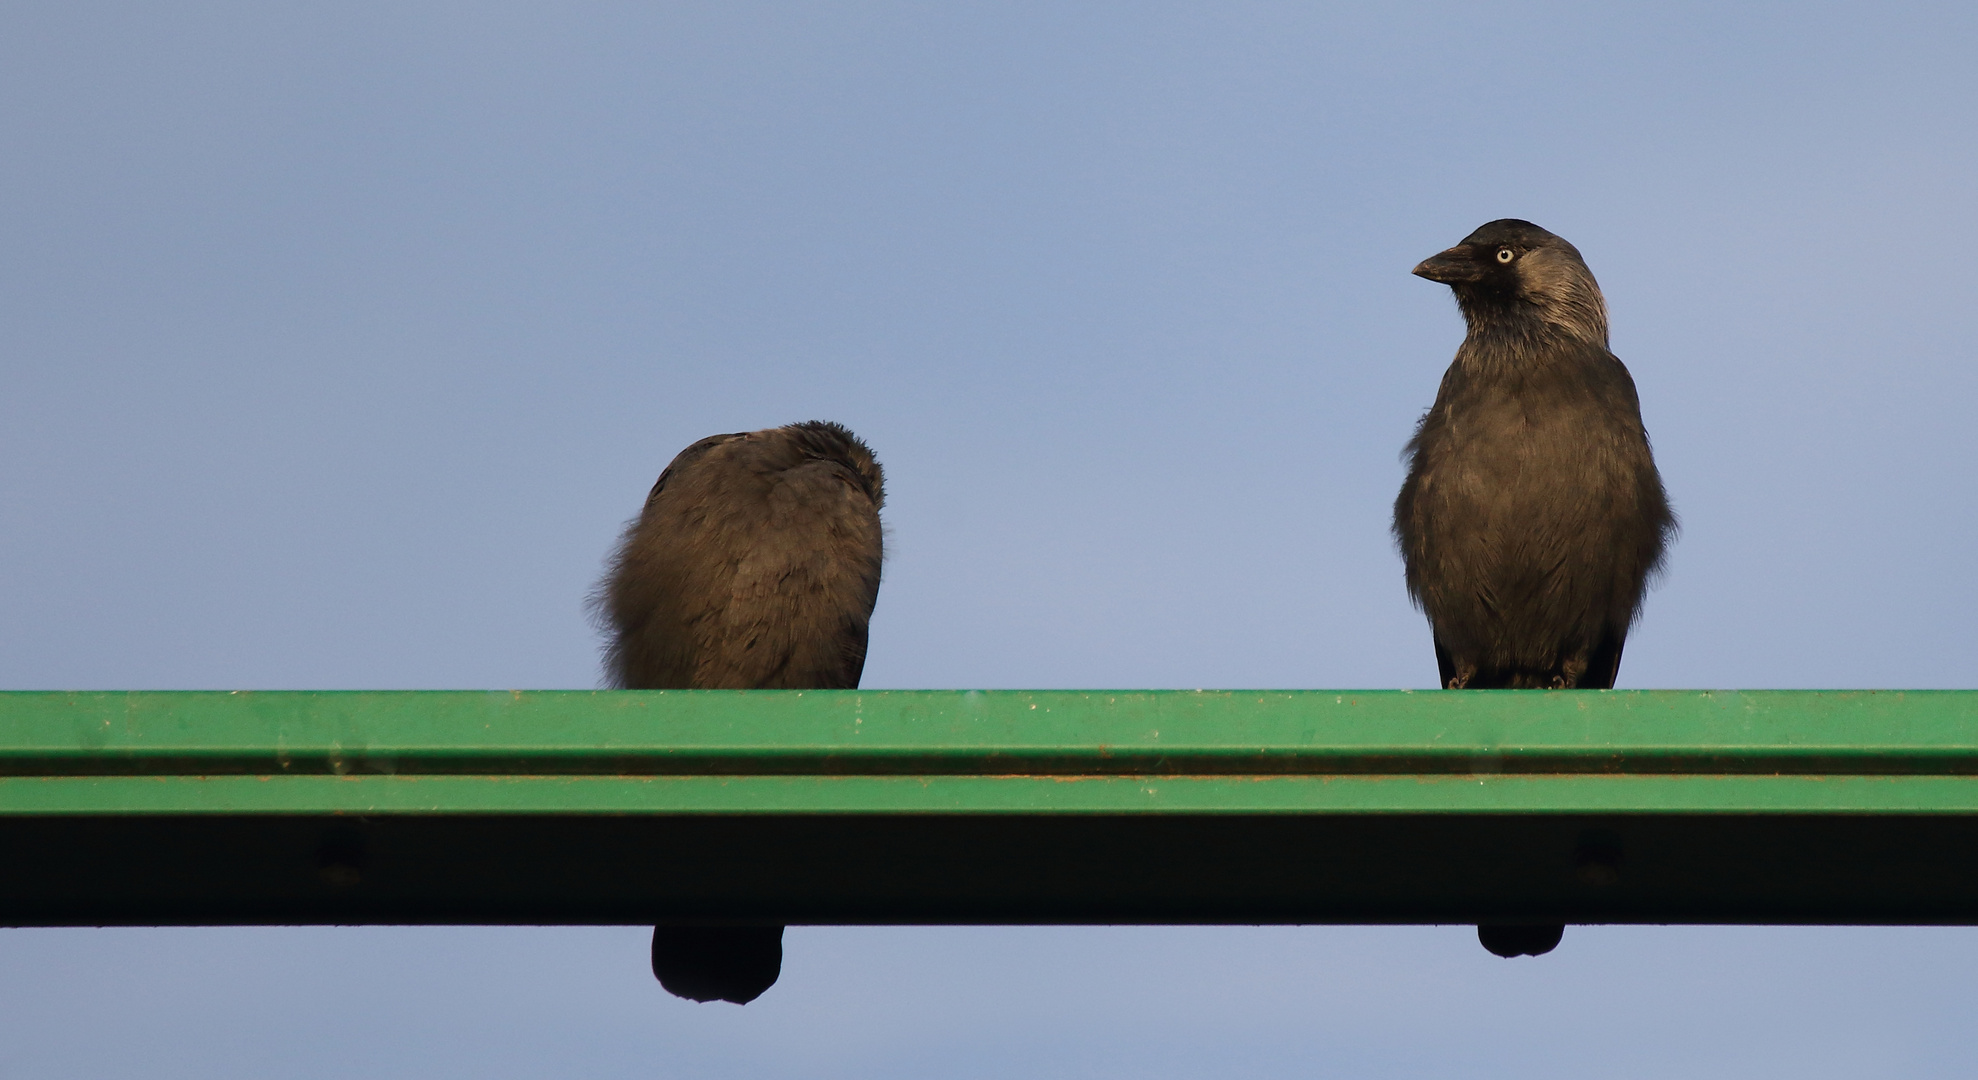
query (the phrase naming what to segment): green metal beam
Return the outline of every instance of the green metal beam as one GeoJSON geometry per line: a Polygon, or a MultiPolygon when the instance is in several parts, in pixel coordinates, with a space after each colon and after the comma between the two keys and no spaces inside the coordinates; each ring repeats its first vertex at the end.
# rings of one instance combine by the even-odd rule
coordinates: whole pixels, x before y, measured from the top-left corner
{"type": "Polygon", "coordinates": [[[801,921],[1469,921],[1484,918],[1650,921],[1978,922],[1978,691],[1583,691],[760,691],[0,693],[0,922],[632,922],[671,918],[801,921]]]}

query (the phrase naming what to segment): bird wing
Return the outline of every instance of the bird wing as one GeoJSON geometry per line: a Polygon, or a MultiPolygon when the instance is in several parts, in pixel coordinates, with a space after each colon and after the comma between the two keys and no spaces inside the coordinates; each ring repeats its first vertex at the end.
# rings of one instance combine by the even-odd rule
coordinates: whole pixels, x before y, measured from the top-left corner
{"type": "Polygon", "coordinates": [[[765,513],[735,561],[726,599],[710,627],[699,679],[757,687],[854,687],[862,670],[870,614],[876,598],[881,554],[881,531],[872,501],[835,462],[813,458],[779,472],[762,508],[765,513]]]}

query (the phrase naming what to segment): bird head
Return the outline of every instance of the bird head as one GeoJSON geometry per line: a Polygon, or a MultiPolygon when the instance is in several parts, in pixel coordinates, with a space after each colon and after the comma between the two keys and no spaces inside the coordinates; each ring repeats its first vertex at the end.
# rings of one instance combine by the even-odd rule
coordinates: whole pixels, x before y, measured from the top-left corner
{"type": "Polygon", "coordinates": [[[1608,337],[1606,310],[1599,286],[1574,245],[1536,225],[1519,219],[1499,219],[1480,227],[1457,245],[1421,262],[1412,273],[1450,286],[1472,330],[1535,319],[1564,332],[1606,346],[1608,337]]]}

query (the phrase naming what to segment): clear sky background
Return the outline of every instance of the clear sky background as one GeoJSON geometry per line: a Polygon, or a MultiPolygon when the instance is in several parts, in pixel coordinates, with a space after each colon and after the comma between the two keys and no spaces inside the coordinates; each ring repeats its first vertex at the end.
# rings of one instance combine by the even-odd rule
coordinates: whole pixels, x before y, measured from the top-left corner
{"type": "MultiPolygon", "coordinates": [[[[1426,624],[1408,605],[1387,527],[1403,444],[1463,332],[1448,291],[1407,270],[1493,217],[1527,217],[1575,242],[1601,281],[1684,532],[1621,668],[1622,687],[1971,687],[1977,684],[1978,15],[1970,5],[1386,4],[1333,13],[1311,4],[61,4],[0,7],[0,689],[592,687],[598,648],[581,603],[619,529],[673,453],[700,436],[819,417],[852,426],[887,464],[889,555],[865,676],[868,687],[1410,687],[1435,682],[1426,624]]],[[[643,929],[0,930],[0,1077],[1021,1076],[1912,1077],[1969,1067],[1978,930],[1577,928],[1543,960],[1498,961],[1464,928],[792,929],[782,983],[747,1008],[674,1001],[646,973],[643,929]]]]}

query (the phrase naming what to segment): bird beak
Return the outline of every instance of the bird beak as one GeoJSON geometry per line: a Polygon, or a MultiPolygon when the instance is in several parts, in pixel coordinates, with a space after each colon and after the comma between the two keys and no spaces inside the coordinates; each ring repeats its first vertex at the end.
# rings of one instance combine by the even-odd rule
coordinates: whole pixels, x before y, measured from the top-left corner
{"type": "Polygon", "coordinates": [[[1452,285],[1458,283],[1479,281],[1483,275],[1468,246],[1459,245],[1425,260],[1415,267],[1411,273],[1429,280],[1452,285]]]}

